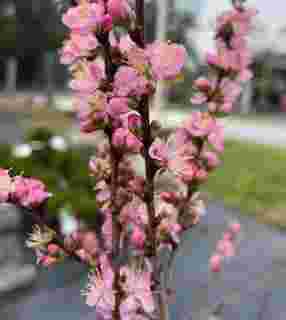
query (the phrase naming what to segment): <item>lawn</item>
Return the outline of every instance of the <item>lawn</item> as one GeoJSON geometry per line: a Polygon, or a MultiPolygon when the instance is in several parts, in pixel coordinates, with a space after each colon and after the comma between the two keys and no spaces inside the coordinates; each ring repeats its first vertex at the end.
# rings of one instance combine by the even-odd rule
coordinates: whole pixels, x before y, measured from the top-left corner
{"type": "Polygon", "coordinates": [[[211,198],[222,199],[227,206],[240,208],[243,213],[254,215],[259,222],[271,224],[286,229],[286,150],[247,142],[227,141],[226,143],[222,166],[211,176],[207,185],[206,189],[211,198]]]}

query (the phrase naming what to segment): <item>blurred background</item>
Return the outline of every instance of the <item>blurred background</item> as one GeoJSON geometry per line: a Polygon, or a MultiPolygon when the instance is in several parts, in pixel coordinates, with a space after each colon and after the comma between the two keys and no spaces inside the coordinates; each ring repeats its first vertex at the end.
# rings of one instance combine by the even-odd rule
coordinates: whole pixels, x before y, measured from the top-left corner
{"type": "MultiPolygon", "coordinates": [[[[180,290],[172,310],[175,319],[199,319],[286,320],[285,296],[286,290],[285,265],[286,229],[286,149],[286,45],[285,0],[249,0],[247,4],[256,6],[259,11],[249,42],[253,52],[253,63],[254,79],[246,85],[231,117],[222,120],[225,126],[226,144],[222,167],[210,179],[204,190],[209,200],[208,214],[197,231],[188,236],[176,265],[176,285],[180,290]],[[240,255],[227,265],[223,279],[210,279],[207,270],[208,257],[228,220],[241,220],[244,230],[240,255]]],[[[47,184],[54,196],[48,207],[51,224],[67,232],[74,227],[73,215],[89,222],[97,212],[87,167],[89,156],[93,153],[94,141],[91,136],[82,136],[79,132],[71,104],[71,93],[68,87],[69,79],[67,68],[59,63],[58,51],[67,32],[61,22],[61,14],[68,5],[68,1],[48,0],[0,0],[0,166],[40,178],[47,184]]],[[[93,311],[85,306],[79,291],[85,283],[87,274],[83,267],[68,263],[51,271],[41,270],[34,266],[34,259],[24,246],[24,240],[31,227],[31,220],[13,207],[3,206],[0,210],[0,319],[33,320],[40,316],[72,319],[94,319],[93,311]]],[[[166,39],[185,44],[189,54],[189,60],[184,73],[184,80],[171,88],[160,85],[152,113],[153,119],[159,116],[164,125],[172,130],[193,109],[189,102],[192,80],[205,71],[204,57],[207,49],[212,49],[213,30],[216,15],[229,6],[229,0],[146,0],[146,37],[150,42],[156,39],[166,39]]]]}

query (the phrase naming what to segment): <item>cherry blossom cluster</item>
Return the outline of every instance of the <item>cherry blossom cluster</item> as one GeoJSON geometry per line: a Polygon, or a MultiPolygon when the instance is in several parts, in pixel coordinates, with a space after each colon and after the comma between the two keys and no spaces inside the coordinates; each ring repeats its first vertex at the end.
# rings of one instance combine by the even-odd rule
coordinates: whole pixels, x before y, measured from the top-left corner
{"type": "Polygon", "coordinates": [[[10,170],[0,169],[0,203],[8,202],[13,203],[21,207],[32,209],[36,208],[42,205],[51,195],[47,190],[45,185],[37,179],[33,178],[29,178],[21,176],[12,176],[10,170]]]}
{"type": "MultiPolygon", "coordinates": [[[[220,163],[220,156],[224,148],[224,132],[218,117],[231,111],[241,91],[241,84],[251,78],[250,66],[251,56],[247,46],[246,37],[250,33],[255,10],[245,8],[240,1],[233,1],[233,9],[224,13],[217,19],[216,34],[216,52],[208,54],[206,60],[209,67],[208,77],[201,77],[194,82],[194,94],[191,99],[192,104],[207,104],[207,111],[195,111],[168,137],[164,137],[158,123],[150,120],[149,110],[158,81],[175,81],[181,77],[187,57],[185,47],[174,43],[157,41],[147,45],[144,40],[144,0],[79,0],[76,5],[68,9],[63,16],[63,22],[70,32],[61,52],[61,63],[69,65],[72,76],[70,87],[74,93],[73,102],[82,132],[94,135],[97,142],[94,156],[90,159],[89,170],[95,181],[94,187],[97,210],[94,229],[79,230],[62,240],[55,232],[44,226],[37,226],[26,244],[35,249],[39,262],[47,266],[57,262],[69,255],[91,267],[89,282],[83,293],[88,305],[95,307],[98,318],[103,319],[145,320],[152,318],[164,319],[164,293],[168,284],[162,282],[162,267],[158,257],[164,251],[174,254],[179,247],[182,233],[196,225],[205,213],[205,206],[199,191],[200,185],[206,181],[211,173],[220,163]],[[138,169],[143,162],[143,171],[138,169]]],[[[15,177],[11,183],[18,193],[8,191],[8,198],[19,193],[19,202],[28,206],[43,202],[45,197],[40,193],[33,180],[20,180],[25,178],[15,177]],[[22,196],[23,181],[30,186],[28,195],[22,196]]],[[[238,225],[232,225],[217,248],[217,252],[211,259],[212,270],[219,271],[222,257],[233,254],[233,240],[239,230],[238,225]]]]}
{"type": "Polygon", "coordinates": [[[210,76],[207,78],[201,77],[195,81],[194,86],[196,91],[191,100],[192,103],[197,105],[206,104],[210,113],[227,113],[231,112],[235,102],[241,93],[241,85],[252,78],[252,74],[249,68],[251,62],[251,53],[247,45],[247,37],[252,28],[253,17],[257,15],[257,10],[252,8],[247,9],[243,7],[240,1],[233,1],[234,9],[224,12],[217,20],[215,34],[216,51],[207,53],[206,61],[210,68],[210,76]]]}
{"type": "Polygon", "coordinates": [[[94,231],[86,229],[82,229],[62,238],[59,238],[54,230],[43,224],[33,226],[33,231],[26,242],[26,246],[34,250],[37,258],[37,263],[43,266],[47,267],[63,261],[65,257],[71,255],[78,260],[91,266],[95,266],[98,255],[98,242],[97,237],[94,231]]]}
{"type": "Polygon", "coordinates": [[[212,272],[220,272],[222,268],[222,264],[224,259],[229,258],[234,256],[236,252],[236,240],[242,226],[238,223],[232,223],[227,230],[223,233],[223,237],[217,242],[215,253],[211,256],[210,261],[210,267],[212,272]]]}

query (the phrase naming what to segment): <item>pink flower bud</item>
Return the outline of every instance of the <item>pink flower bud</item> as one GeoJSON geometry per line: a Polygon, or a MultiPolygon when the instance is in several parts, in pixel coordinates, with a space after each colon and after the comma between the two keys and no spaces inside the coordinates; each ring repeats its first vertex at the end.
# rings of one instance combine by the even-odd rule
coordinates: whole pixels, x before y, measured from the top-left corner
{"type": "Polygon", "coordinates": [[[210,80],[209,80],[206,78],[201,77],[201,78],[196,79],[194,82],[194,86],[202,91],[205,91],[210,89],[211,85],[210,80]]]}
{"type": "Polygon", "coordinates": [[[209,261],[210,269],[212,272],[216,273],[221,271],[222,265],[222,257],[220,255],[216,254],[212,256],[209,261]]]}
{"type": "Polygon", "coordinates": [[[117,147],[120,148],[122,148],[123,147],[125,142],[126,134],[128,130],[122,128],[118,128],[114,133],[112,137],[112,144],[117,147]]]}
{"type": "Polygon", "coordinates": [[[111,15],[107,14],[103,16],[102,21],[102,26],[103,30],[108,32],[109,30],[110,32],[113,26],[113,20],[111,15]]]}
{"type": "Polygon", "coordinates": [[[131,241],[133,245],[139,249],[142,249],[144,246],[145,241],[146,237],[145,234],[140,228],[136,227],[133,230],[131,237],[131,241]]]}
{"type": "Polygon", "coordinates": [[[49,253],[49,254],[54,255],[58,254],[60,250],[60,247],[58,245],[54,244],[49,244],[47,248],[49,253]]]}
{"type": "Polygon", "coordinates": [[[206,180],[208,177],[208,173],[207,171],[203,169],[200,169],[196,171],[196,179],[202,182],[206,180]]]}
{"type": "Polygon", "coordinates": [[[96,236],[94,232],[89,231],[83,234],[82,244],[82,248],[88,253],[92,255],[93,255],[96,253],[98,246],[98,242],[96,236]]]}
{"type": "Polygon", "coordinates": [[[236,235],[241,231],[241,224],[239,223],[232,223],[229,228],[232,233],[236,235]]]}
{"type": "Polygon", "coordinates": [[[130,8],[128,4],[125,0],[109,0],[107,3],[108,12],[114,20],[123,20],[128,18],[130,12],[130,8]]]}
{"type": "Polygon", "coordinates": [[[227,231],[227,233],[226,231],[223,235],[223,240],[228,241],[234,240],[233,239],[233,234],[232,233],[227,231]]]}
{"type": "Polygon", "coordinates": [[[137,153],[141,150],[143,145],[139,139],[134,135],[131,133],[129,133],[126,138],[126,144],[129,151],[137,153]]]}

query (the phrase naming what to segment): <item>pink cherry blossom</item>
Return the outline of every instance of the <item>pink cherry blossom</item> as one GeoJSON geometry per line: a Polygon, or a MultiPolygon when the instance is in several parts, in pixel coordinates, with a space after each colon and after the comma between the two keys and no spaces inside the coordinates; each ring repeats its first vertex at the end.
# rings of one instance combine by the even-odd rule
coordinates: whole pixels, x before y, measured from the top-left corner
{"type": "Polygon", "coordinates": [[[130,111],[122,115],[121,116],[122,125],[124,128],[128,128],[130,131],[135,132],[140,129],[142,128],[142,118],[140,114],[136,111],[130,111]]]}
{"type": "Polygon", "coordinates": [[[162,164],[167,163],[168,157],[168,145],[159,138],[156,138],[154,142],[152,144],[149,149],[149,154],[151,158],[158,161],[162,164]]]}
{"type": "Polygon", "coordinates": [[[115,75],[114,80],[114,94],[117,96],[126,97],[131,96],[135,96],[139,97],[143,95],[144,94],[148,93],[148,82],[138,71],[131,67],[127,66],[121,66],[115,75]]]}
{"type": "Polygon", "coordinates": [[[101,263],[101,268],[94,273],[90,275],[88,284],[86,289],[83,293],[86,297],[86,304],[92,307],[95,306],[98,313],[105,318],[111,318],[112,312],[115,306],[115,296],[113,290],[114,273],[109,263],[102,265],[101,263]]]}
{"type": "Polygon", "coordinates": [[[216,254],[212,256],[209,261],[210,268],[212,272],[216,273],[221,271],[222,267],[222,257],[220,255],[216,254]]]}
{"type": "Polygon", "coordinates": [[[143,145],[141,141],[132,133],[129,130],[125,128],[118,128],[114,133],[112,137],[112,144],[116,147],[121,150],[125,150],[128,152],[135,153],[139,153],[141,150],[143,145]]]}
{"type": "Polygon", "coordinates": [[[232,233],[236,235],[240,232],[241,228],[241,227],[240,223],[232,223],[229,228],[232,233]]]}
{"type": "Polygon", "coordinates": [[[75,74],[75,79],[70,82],[70,86],[72,90],[76,91],[79,94],[87,95],[89,94],[93,94],[95,91],[99,86],[101,82],[104,78],[105,77],[103,68],[96,62],[91,62],[87,63],[82,63],[81,65],[81,69],[77,72],[75,74]]]}
{"type": "Polygon", "coordinates": [[[129,99],[124,97],[121,97],[117,98],[111,98],[106,109],[107,113],[109,114],[111,118],[115,119],[119,119],[119,117],[123,114],[127,113],[129,110],[129,99]]]}
{"type": "Polygon", "coordinates": [[[153,75],[154,75],[155,79],[160,80],[172,80],[176,78],[182,71],[187,59],[187,53],[185,49],[182,45],[173,44],[173,43],[162,42],[156,41],[156,42],[147,47],[147,54],[150,60],[151,67],[153,75]]]}
{"type": "Polygon", "coordinates": [[[22,207],[34,208],[39,206],[51,196],[51,194],[47,192],[44,184],[40,181],[36,179],[32,178],[26,178],[18,176],[14,180],[12,198],[19,203],[22,207]]]}
{"type": "Polygon", "coordinates": [[[234,246],[231,240],[226,240],[220,240],[217,244],[216,251],[220,254],[225,257],[233,257],[235,255],[235,251],[234,246]]]}
{"type": "Polygon", "coordinates": [[[91,50],[93,50],[97,48],[98,44],[98,42],[96,38],[92,33],[84,34],[72,33],[70,39],[65,42],[63,48],[61,52],[61,63],[64,64],[70,64],[74,62],[77,58],[85,56],[89,56],[91,50]]]}
{"type": "Polygon", "coordinates": [[[151,289],[151,273],[147,271],[143,270],[135,270],[131,268],[127,267],[122,267],[120,270],[120,274],[125,276],[125,280],[122,284],[122,287],[128,297],[132,297],[144,311],[148,314],[152,314],[155,309],[155,304],[151,289]]]}
{"type": "Polygon", "coordinates": [[[214,126],[215,122],[214,123],[214,118],[209,115],[208,113],[202,112],[193,112],[191,116],[185,121],[184,126],[184,127],[192,136],[197,137],[203,137],[208,135],[212,130],[214,126]]]}
{"type": "Polygon", "coordinates": [[[140,226],[146,226],[148,223],[148,214],[146,205],[139,197],[135,196],[134,195],[133,199],[122,208],[120,214],[119,219],[122,225],[129,223],[140,226]]]}
{"type": "Polygon", "coordinates": [[[202,159],[203,159],[207,162],[207,166],[212,169],[218,167],[220,163],[220,161],[216,153],[215,153],[211,151],[203,151],[201,155],[202,159]]]}
{"type": "Polygon", "coordinates": [[[81,244],[83,249],[91,256],[96,256],[94,255],[98,252],[99,246],[96,234],[94,232],[88,231],[89,232],[85,232],[82,236],[82,239],[81,244]]]}
{"type": "Polygon", "coordinates": [[[211,131],[208,136],[208,142],[211,144],[215,151],[219,152],[223,152],[224,148],[224,129],[222,125],[217,122],[216,121],[211,131]]]}
{"type": "Polygon", "coordinates": [[[253,8],[246,8],[248,9],[238,10],[240,9],[234,10],[230,10],[226,11],[217,18],[217,23],[216,32],[219,34],[223,33],[224,30],[227,25],[231,25],[235,34],[241,36],[245,36],[251,31],[252,25],[252,18],[257,15],[257,10],[253,8]]]}
{"type": "MultiPolygon", "coordinates": [[[[127,64],[137,70],[140,74],[144,75],[144,74],[149,68],[149,62],[148,57],[145,50],[136,46],[137,45],[130,45],[130,47],[126,47],[125,52],[125,53],[127,60],[127,64]]],[[[128,46],[128,44],[125,45],[128,46]]]]}
{"type": "Polygon", "coordinates": [[[74,32],[81,33],[87,33],[94,30],[96,27],[100,26],[103,17],[105,13],[104,5],[101,2],[95,3],[86,2],[74,7],[69,8],[65,14],[63,15],[62,22],[74,32]]]}
{"type": "Polygon", "coordinates": [[[104,245],[107,251],[111,251],[112,250],[113,242],[113,225],[112,216],[110,212],[106,210],[105,213],[105,218],[104,223],[102,227],[102,233],[104,241],[104,245]]]}
{"type": "Polygon", "coordinates": [[[131,242],[136,248],[141,249],[144,247],[146,236],[145,234],[139,227],[135,226],[132,232],[131,239],[130,237],[131,242]]]}
{"type": "Polygon", "coordinates": [[[118,21],[127,19],[130,14],[131,10],[131,9],[127,1],[125,0],[108,0],[107,4],[107,8],[108,12],[111,16],[113,20],[118,21]]]}
{"type": "Polygon", "coordinates": [[[127,54],[133,47],[136,47],[136,45],[131,39],[129,35],[128,33],[128,35],[124,35],[121,37],[120,38],[118,45],[120,50],[123,54],[127,54]]]}

